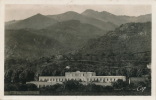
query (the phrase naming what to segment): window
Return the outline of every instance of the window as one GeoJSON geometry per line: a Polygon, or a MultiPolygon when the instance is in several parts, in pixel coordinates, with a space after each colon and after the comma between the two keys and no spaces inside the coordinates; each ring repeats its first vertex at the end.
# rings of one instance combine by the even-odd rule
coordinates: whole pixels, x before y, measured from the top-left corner
{"type": "Polygon", "coordinates": [[[105,82],[105,79],[103,79],[103,82],[105,82]]]}
{"type": "Polygon", "coordinates": [[[78,72],[77,74],[76,72],[75,76],[79,76],[78,72]]]}

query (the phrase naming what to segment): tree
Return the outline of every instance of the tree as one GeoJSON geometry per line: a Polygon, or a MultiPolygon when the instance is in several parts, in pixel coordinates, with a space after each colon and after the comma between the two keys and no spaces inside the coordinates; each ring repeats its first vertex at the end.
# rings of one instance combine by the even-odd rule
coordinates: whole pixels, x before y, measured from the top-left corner
{"type": "Polygon", "coordinates": [[[83,91],[90,92],[96,91],[96,87],[95,89],[96,85],[92,83],[91,83],[89,84],[84,88],[85,90],[83,91]]]}
{"type": "Polygon", "coordinates": [[[70,91],[77,91],[81,89],[82,83],[81,85],[78,81],[74,80],[68,80],[70,81],[66,81],[63,83],[64,85],[65,90],[70,91]]]}
{"type": "Polygon", "coordinates": [[[127,87],[128,85],[129,84],[120,79],[117,80],[117,81],[113,83],[113,87],[119,89],[123,89],[127,87]]]}
{"type": "Polygon", "coordinates": [[[13,84],[8,83],[4,84],[4,91],[18,91],[18,85],[14,84],[13,84]]]}
{"type": "Polygon", "coordinates": [[[27,85],[25,84],[19,84],[18,87],[18,91],[27,91],[27,85]]]}
{"type": "Polygon", "coordinates": [[[19,75],[19,79],[22,84],[25,84],[26,82],[26,74],[23,72],[19,75]]]}
{"type": "Polygon", "coordinates": [[[33,91],[38,90],[37,86],[34,84],[26,84],[28,92],[29,91],[33,91]]]}
{"type": "Polygon", "coordinates": [[[11,69],[9,69],[9,70],[5,72],[5,83],[11,83],[12,81],[13,70],[11,69]]]}

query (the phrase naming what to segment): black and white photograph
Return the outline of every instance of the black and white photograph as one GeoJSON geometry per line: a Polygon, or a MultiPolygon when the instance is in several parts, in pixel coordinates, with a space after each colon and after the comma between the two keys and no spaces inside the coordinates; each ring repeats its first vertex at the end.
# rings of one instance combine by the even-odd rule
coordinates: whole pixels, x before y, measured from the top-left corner
{"type": "Polygon", "coordinates": [[[4,96],[151,96],[152,94],[152,22],[152,5],[126,5],[122,4],[118,5],[113,4],[109,5],[104,4],[98,5],[94,4],[76,5],[72,4],[68,5],[36,4],[6,4],[4,9],[5,13],[4,22],[4,76],[4,96]]]}

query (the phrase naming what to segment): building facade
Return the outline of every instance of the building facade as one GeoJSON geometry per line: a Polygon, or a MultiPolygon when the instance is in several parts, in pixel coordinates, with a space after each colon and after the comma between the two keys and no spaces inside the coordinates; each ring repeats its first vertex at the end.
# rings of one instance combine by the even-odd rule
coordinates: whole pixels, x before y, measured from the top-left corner
{"type": "Polygon", "coordinates": [[[26,82],[28,83],[26,84],[32,83],[37,85],[37,87],[40,87],[53,85],[58,83],[62,84],[65,81],[71,80],[75,80],[79,81],[83,84],[87,84],[92,82],[98,85],[105,85],[103,86],[111,85],[111,83],[115,82],[119,79],[124,80],[122,81],[126,81],[126,77],[124,76],[96,76],[96,73],[94,72],[83,72],[77,71],[75,72],[67,72],[66,71],[65,76],[39,76],[39,81],[26,82]]]}

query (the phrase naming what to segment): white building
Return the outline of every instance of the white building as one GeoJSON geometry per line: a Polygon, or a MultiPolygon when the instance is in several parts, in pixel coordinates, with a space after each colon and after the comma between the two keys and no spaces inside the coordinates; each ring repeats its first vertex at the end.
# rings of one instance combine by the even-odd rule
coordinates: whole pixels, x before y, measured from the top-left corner
{"type": "Polygon", "coordinates": [[[126,81],[126,77],[124,76],[96,76],[96,73],[94,72],[83,72],[77,71],[75,72],[67,72],[66,71],[65,76],[39,76],[39,81],[26,82],[28,83],[26,84],[31,83],[36,84],[38,88],[39,87],[48,86],[53,85],[58,83],[62,84],[65,81],[71,80],[75,80],[79,81],[83,84],[87,84],[91,82],[92,82],[98,85],[105,85],[103,86],[111,85],[111,83],[117,81],[119,79],[124,80],[122,81],[126,81]]]}

